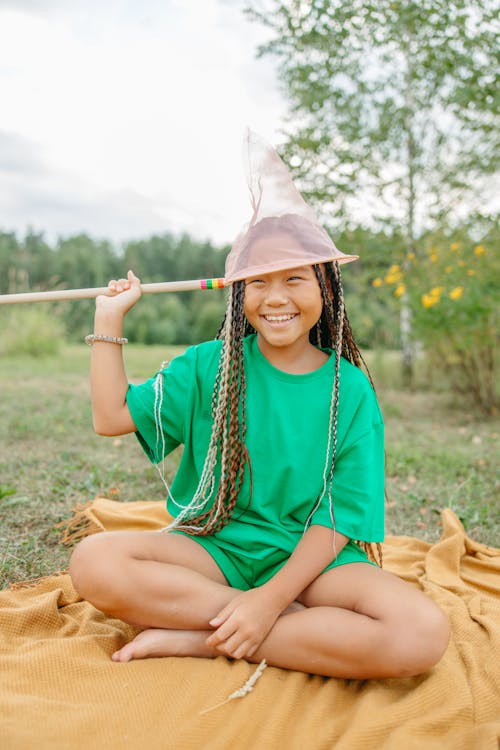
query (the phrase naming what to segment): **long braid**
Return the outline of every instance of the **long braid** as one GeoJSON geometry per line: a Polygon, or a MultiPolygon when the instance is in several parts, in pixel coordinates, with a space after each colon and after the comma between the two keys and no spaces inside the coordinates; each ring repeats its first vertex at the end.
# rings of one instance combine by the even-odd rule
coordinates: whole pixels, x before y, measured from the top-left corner
{"type": "Polygon", "coordinates": [[[244,417],[246,388],[245,387],[243,345],[245,322],[243,307],[244,291],[244,284],[240,283],[235,287],[233,298],[231,376],[226,407],[227,418],[222,441],[221,484],[219,488],[218,497],[220,505],[220,518],[215,517],[204,527],[204,534],[213,533],[228,522],[234,510],[243,479],[246,452],[245,443],[246,421],[244,417]]]}
{"type": "MultiPolygon", "coordinates": [[[[343,298],[341,276],[339,263],[334,263],[334,271],[338,284],[338,288],[342,295],[343,312],[346,335],[347,348],[351,357],[351,363],[360,368],[362,364],[367,375],[370,383],[375,392],[374,383],[370,372],[362,354],[354,339],[351,327],[345,309],[343,298]]],[[[378,563],[382,568],[383,562],[382,545],[378,542],[374,544],[368,542],[360,541],[359,544],[365,551],[369,558],[378,563]],[[373,552],[376,547],[377,555],[373,552]]]]}
{"type": "Polygon", "coordinates": [[[340,361],[343,349],[343,298],[341,287],[337,290],[335,296],[329,293],[321,268],[316,264],[314,268],[321,291],[323,300],[323,311],[317,328],[312,330],[310,335],[315,336],[327,346],[331,346],[335,352],[335,371],[329,411],[328,439],[323,474],[323,487],[305,523],[304,532],[309,526],[313,516],[325,496],[328,497],[330,516],[334,533],[334,551],[335,549],[335,534],[336,526],[332,493],[332,480],[336,454],[337,442],[337,428],[340,385],[340,361]],[[336,310],[333,303],[334,298],[337,302],[336,310]]]}
{"type": "Polygon", "coordinates": [[[195,495],[189,504],[183,508],[167,529],[178,529],[194,535],[208,535],[220,530],[231,518],[242,484],[248,457],[245,445],[246,421],[246,389],[244,369],[243,340],[248,328],[244,312],[244,282],[237,282],[231,287],[225,316],[218,337],[222,339],[222,347],[212,400],[213,426],[206,459],[195,495]],[[220,466],[220,478],[214,500],[215,480],[215,470],[218,462],[220,466]]]}
{"type": "MultiPolygon", "coordinates": [[[[341,275],[339,263],[324,263],[323,272],[319,266],[314,267],[323,298],[323,312],[316,328],[311,331],[310,340],[316,345],[330,348],[335,351],[337,368],[340,359],[340,355],[359,368],[363,367],[373,388],[373,381],[365,361],[355,341],[345,307],[341,275]]],[[[336,368],[330,408],[329,429],[329,436],[327,452],[327,458],[330,462],[327,481],[323,483],[323,491],[308,519],[309,521],[324,495],[328,495],[333,528],[335,534],[335,523],[331,487],[334,473],[339,392],[340,384],[339,373],[336,368]],[[334,448],[331,454],[330,446],[334,448]]],[[[357,543],[365,550],[370,559],[377,561],[373,548],[375,546],[377,551],[378,563],[382,567],[382,548],[380,543],[373,544],[361,541],[357,543]]]]}

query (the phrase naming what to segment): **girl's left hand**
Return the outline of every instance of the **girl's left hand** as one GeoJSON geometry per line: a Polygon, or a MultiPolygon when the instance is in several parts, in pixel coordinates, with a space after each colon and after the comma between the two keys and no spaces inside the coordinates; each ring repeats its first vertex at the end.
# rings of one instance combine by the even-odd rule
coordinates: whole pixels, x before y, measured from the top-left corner
{"type": "Polygon", "coordinates": [[[275,623],[282,610],[268,591],[261,587],[240,593],[212,619],[209,624],[217,630],[209,636],[206,643],[224,655],[239,659],[246,657],[251,657],[261,644],[275,623]]]}

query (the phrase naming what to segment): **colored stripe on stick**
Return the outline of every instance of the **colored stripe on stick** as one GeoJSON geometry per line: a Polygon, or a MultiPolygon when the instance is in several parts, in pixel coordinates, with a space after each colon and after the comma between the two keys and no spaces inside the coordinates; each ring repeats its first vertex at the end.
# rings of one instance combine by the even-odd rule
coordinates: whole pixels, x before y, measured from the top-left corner
{"type": "Polygon", "coordinates": [[[200,280],[200,289],[211,289],[224,288],[224,278],[215,278],[213,279],[206,279],[200,280]]]}

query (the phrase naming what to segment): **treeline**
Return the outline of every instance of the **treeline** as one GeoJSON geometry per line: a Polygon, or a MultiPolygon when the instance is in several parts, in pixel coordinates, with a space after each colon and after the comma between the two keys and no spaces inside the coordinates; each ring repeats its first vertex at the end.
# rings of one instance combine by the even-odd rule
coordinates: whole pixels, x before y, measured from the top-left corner
{"type": "MultiPolygon", "coordinates": [[[[132,268],[144,283],[149,282],[224,276],[224,261],[230,247],[216,247],[209,242],[199,242],[187,235],[164,234],[139,241],[131,241],[118,248],[108,241],[96,240],[84,234],[57,240],[54,244],[48,243],[40,233],[29,232],[22,238],[13,233],[0,233],[0,294],[28,291],[105,286],[109,279],[125,276],[127,269],[132,268]]],[[[338,246],[346,252],[360,255],[360,261],[345,267],[343,274],[348,313],[355,335],[362,346],[398,347],[397,302],[375,295],[370,283],[387,268],[393,257],[401,254],[402,242],[397,236],[357,229],[353,232],[345,232],[335,238],[338,246]]],[[[127,317],[126,334],[131,341],[149,344],[189,344],[215,337],[222,319],[225,305],[225,293],[216,290],[212,292],[189,292],[152,295],[143,298],[127,317]]],[[[94,300],[72,302],[40,303],[62,322],[68,338],[75,340],[92,330],[94,300]]],[[[7,324],[9,306],[0,306],[0,324],[7,324]]]]}

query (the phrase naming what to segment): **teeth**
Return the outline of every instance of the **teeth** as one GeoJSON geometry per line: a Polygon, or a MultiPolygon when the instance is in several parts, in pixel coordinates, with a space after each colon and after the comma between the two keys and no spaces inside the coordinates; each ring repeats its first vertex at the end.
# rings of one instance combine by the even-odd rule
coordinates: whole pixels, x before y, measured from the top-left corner
{"type": "Polygon", "coordinates": [[[267,321],[273,322],[277,322],[286,321],[291,319],[295,317],[295,315],[293,314],[283,314],[281,315],[266,315],[264,316],[267,321]]]}

